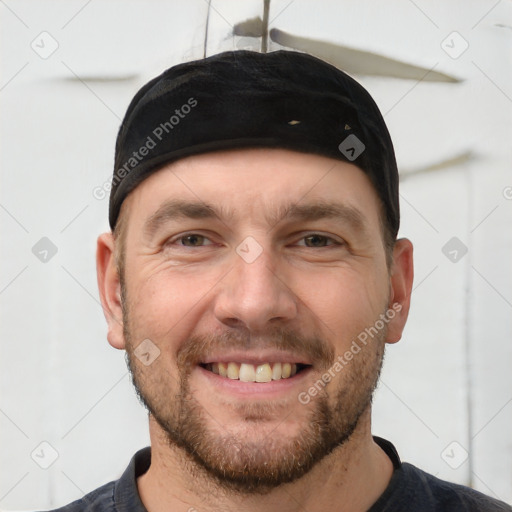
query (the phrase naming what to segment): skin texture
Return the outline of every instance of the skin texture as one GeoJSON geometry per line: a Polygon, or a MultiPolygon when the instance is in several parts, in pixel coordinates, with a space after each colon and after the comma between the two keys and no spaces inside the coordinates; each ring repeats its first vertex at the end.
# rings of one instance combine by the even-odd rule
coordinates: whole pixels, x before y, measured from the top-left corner
{"type": "Polygon", "coordinates": [[[277,149],[246,149],[198,155],[167,165],[141,183],[123,203],[124,254],[121,274],[116,263],[116,243],[111,232],[98,238],[97,264],[100,293],[109,328],[108,339],[113,347],[126,350],[136,389],[150,412],[152,465],[138,481],[140,495],[149,511],[169,510],[172,505],[178,510],[243,509],[295,510],[298,502],[309,511],[325,509],[334,502],[345,503],[345,510],[367,510],[385,489],[393,472],[391,462],[371,438],[371,396],[379,375],[385,344],[399,341],[407,318],[412,282],[412,245],[405,238],[394,245],[391,268],[387,265],[380,220],[380,202],[367,176],[354,165],[319,156],[277,149]],[[309,364],[308,370],[284,381],[245,384],[216,376],[199,365],[213,361],[270,362],[279,360],[309,364]],[[147,221],[168,201],[194,203],[187,211],[195,216],[168,217],[150,232],[147,221]],[[361,350],[348,359],[344,356],[356,338],[393,308],[393,314],[361,350]],[[334,376],[304,404],[298,398],[330,369],[334,376]],[[137,356],[136,349],[143,340],[151,340],[150,350],[159,356],[146,366],[137,356]],[[316,206],[317,217],[285,216],[289,206],[316,206]],[[326,205],[337,206],[342,216],[325,216],[326,205]],[[332,370],[340,356],[346,362],[339,371],[332,370]],[[205,218],[204,204],[216,212],[205,218]]]}

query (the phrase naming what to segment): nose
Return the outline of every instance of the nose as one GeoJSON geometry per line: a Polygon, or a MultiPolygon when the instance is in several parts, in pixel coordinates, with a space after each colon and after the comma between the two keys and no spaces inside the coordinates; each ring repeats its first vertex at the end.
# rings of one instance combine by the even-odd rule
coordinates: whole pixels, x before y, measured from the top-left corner
{"type": "Polygon", "coordinates": [[[223,280],[215,301],[214,311],[217,319],[224,324],[230,327],[244,327],[252,332],[262,331],[270,326],[281,326],[296,317],[297,313],[298,298],[286,282],[286,275],[279,275],[277,268],[276,256],[272,255],[270,250],[263,250],[256,260],[249,262],[234,252],[233,259],[233,268],[223,280]]]}

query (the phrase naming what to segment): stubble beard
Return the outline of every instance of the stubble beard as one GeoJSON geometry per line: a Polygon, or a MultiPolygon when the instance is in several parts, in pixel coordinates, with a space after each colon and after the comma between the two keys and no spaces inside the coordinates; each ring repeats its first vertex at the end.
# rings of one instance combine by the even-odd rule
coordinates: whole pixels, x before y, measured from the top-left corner
{"type": "MultiPolygon", "coordinates": [[[[185,466],[197,477],[200,473],[225,493],[244,495],[266,494],[280,485],[292,482],[304,476],[318,463],[347,441],[356,429],[363,414],[370,409],[373,395],[382,367],[386,329],[384,329],[345,366],[328,386],[334,386],[337,379],[344,379],[343,384],[331,398],[322,388],[309,405],[309,409],[300,432],[290,439],[278,435],[279,429],[259,440],[249,434],[258,426],[258,417],[268,417],[269,413],[279,413],[279,405],[273,403],[243,404],[229,412],[241,418],[252,418],[248,436],[221,429],[194,396],[189,380],[192,369],[186,356],[177,358],[178,375],[155,363],[148,367],[143,366],[134,354],[138,338],[131,323],[124,290],[123,297],[123,330],[127,348],[126,359],[138,397],[161,429],[170,448],[174,451],[178,449],[190,463],[185,466]]],[[[197,346],[218,346],[219,339],[211,336],[196,337],[185,344],[194,352],[197,346]]],[[[248,342],[247,336],[229,331],[222,338],[222,344],[233,343],[237,346],[248,342]]],[[[286,343],[312,346],[311,341],[304,343],[295,334],[279,331],[286,343]]],[[[325,371],[334,363],[334,351],[326,349],[316,359],[322,359],[325,371]]],[[[290,412],[282,412],[283,422],[290,412]]],[[[306,407],[297,400],[297,407],[306,407]]]]}

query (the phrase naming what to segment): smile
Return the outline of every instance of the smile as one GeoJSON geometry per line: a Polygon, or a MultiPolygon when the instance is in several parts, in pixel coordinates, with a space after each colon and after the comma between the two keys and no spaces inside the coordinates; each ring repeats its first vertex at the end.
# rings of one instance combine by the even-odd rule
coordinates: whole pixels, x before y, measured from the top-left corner
{"type": "Polygon", "coordinates": [[[200,365],[205,369],[218,375],[233,380],[239,380],[245,382],[252,382],[265,383],[277,380],[286,379],[292,377],[306,368],[311,366],[298,363],[279,362],[271,363],[256,364],[233,362],[214,362],[200,365]]]}

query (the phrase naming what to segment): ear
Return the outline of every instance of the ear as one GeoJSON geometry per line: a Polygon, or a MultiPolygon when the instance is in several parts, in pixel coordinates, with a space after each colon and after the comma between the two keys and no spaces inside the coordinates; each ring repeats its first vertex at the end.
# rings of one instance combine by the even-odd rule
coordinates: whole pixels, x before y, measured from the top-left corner
{"type": "Polygon", "coordinates": [[[393,253],[393,262],[390,279],[390,296],[389,309],[395,311],[395,314],[388,323],[387,343],[396,343],[401,339],[402,333],[406,323],[409,311],[414,272],[413,269],[413,248],[412,244],[409,240],[404,238],[396,241],[393,253]]]}
{"type": "Polygon", "coordinates": [[[125,342],[123,333],[123,329],[120,280],[115,259],[115,241],[112,233],[104,233],[98,237],[97,244],[96,262],[97,270],[97,278],[100,296],[104,314],[108,325],[108,333],[107,338],[109,342],[114,348],[121,349],[125,349],[125,342]]]}

